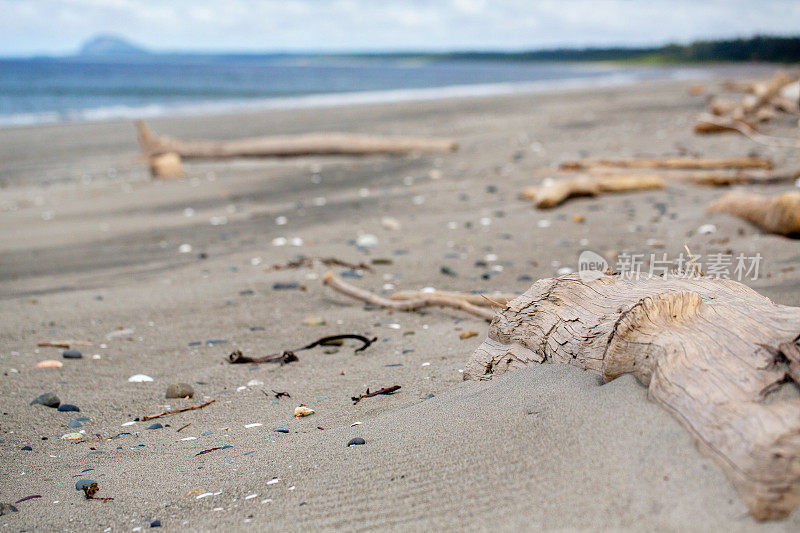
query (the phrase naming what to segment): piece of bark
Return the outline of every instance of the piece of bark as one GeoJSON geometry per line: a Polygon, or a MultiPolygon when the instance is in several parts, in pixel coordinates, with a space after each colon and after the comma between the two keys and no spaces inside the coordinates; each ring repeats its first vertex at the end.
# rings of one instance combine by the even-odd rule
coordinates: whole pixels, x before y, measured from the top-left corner
{"type": "Polygon", "coordinates": [[[419,291],[397,291],[390,296],[391,300],[413,300],[423,298],[432,297],[463,300],[475,306],[486,307],[504,306],[509,301],[517,297],[515,294],[489,294],[485,295],[481,294],[466,293],[446,291],[435,291],[431,292],[419,291]]]}
{"type": "Polygon", "coordinates": [[[310,155],[357,155],[380,154],[397,155],[415,152],[446,152],[456,150],[458,145],[454,140],[447,139],[404,137],[384,137],[339,133],[325,133],[240,139],[226,141],[188,140],[181,140],[155,134],[143,121],[137,121],[136,125],[139,133],[139,141],[144,153],[151,155],[173,152],[184,158],[280,157],[286,157],[310,155]]]}
{"type": "Polygon", "coordinates": [[[149,156],[149,164],[150,172],[152,177],[166,179],[182,177],[184,174],[181,157],[176,152],[167,152],[149,156]]]}
{"type": "Polygon", "coordinates": [[[565,162],[559,167],[563,170],[582,170],[594,167],[605,167],[639,169],[682,169],[691,170],[724,169],[764,169],[769,170],[773,168],[773,163],[769,159],[754,157],[739,158],[710,159],[700,158],[666,158],[644,159],[589,159],[565,162]]]}
{"type": "Polygon", "coordinates": [[[533,201],[539,209],[546,209],[558,206],[570,198],[588,196],[598,196],[605,193],[613,193],[660,189],[664,188],[664,180],[658,176],[648,175],[615,175],[592,178],[585,176],[555,180],[546,180],[541,186],[526,188],[520,194],[520,199],[533,201]]]}
{"type": "Polygon", "coordinates": [[[713,458],[734,484],[755,519],[762,520],[786,518],[800,503],[800,401],[794,388],[793,398],[767,397],[781,387],[797,387],[788,381],[789,365],[762,346],[776,346],[796,338],[800,329],[800,308],[777,305],[736,281],[703,277],[695,279],[600,276],[586,281],[578,274],[539,281],[504,310],[500,310],[490,326],[488,337],[464,367],[464,379],[484,380],[517,368],[543,363],[570,364],[599,375],[608,382],[624,374],[633,374],[648,389],[648,397],[665,408],[695,437],[701,452],[713,458]]]}
{"type": "Polygon", "coordinates": [[[743,127],[755,131],[756,129],[755,124],[751,121],[747,121],[739,120],[727,117],[716,117],[713,120],[707,117],[700,117],[694,127],[694,132],[701,135],[731,132],[742,132],[743,127]]]}
{"type": "Polygon", "coordinates": [[[800,238],[800,191],[794,191],[768,197],[750,193],[734,192],[729,193],[710,204],[706,210],[710,213],[727,213],[743,219],[770,233],[791,237],[800,238]]]}

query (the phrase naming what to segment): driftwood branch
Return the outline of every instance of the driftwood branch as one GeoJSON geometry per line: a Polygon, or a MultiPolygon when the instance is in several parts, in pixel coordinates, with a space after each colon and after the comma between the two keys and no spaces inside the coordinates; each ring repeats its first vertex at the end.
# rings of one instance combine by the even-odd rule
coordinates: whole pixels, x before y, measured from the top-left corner
{"type": "Polygon", "coordinates": [[[479,293],[476,294],[447,291],[435,291],[431,292],[419,291],[397,291],[390,296],[391,300],[415,300],[428,297],[433,297],[462,300],[479,307],[501,307],[506,306],[507,302],[519,296],[514,294],[492,294],[486,295],[479,293]]]}
{"type": "Polygon", "coordinates": [[[528,365],[547,363],[570,364],[599,375],[608,382],[624,374],[633,374],[648,390],[649,398],[664,407],[696,438],[701,452],[713,458],[734,484],[755,519],[763,520],[784,518],[800,505],[800,400],[782,395],[768,397],[781,387],[797,387],[791,380],[794,346],[800,330],[800,308],[776,305],[742,284],[729,280],[707,278],[630,278],[602,276],[589,282],[574,274],[556,279],[541,280],[497,315],[490,328],[488,337],[465,366],[464,379],[485,379],[528,365]],[[780,347],[781,357],[763,346],[780,347]]]}
{"type": "Polygon", "coordinates": [[[709,205],[707,209],[708,213],[727,213],[743,219],[770,233],[800,238],[800,192],[793,191],[770,197],[749,193],[731,192],[709,205]]]}
{"type": "Polygon", "coordinates": [[[703,134],[708,133],[716,133],[728,131],[734,131],[742,134],[759,144],[776,147],[791,148],[800,148],[800,139],[795,139],[771,136],[763,134],[757,131],[753,125],[740,120],[724,117],[716,117],[706,114],[700,117],[695,127],[695,133],[703,134]]]}
{"type": "Polygon", "coordinates": [[[555,207],[571,198],[589,196],[597,196],[601,194],[660,189],[664,187],[664,180],[658,176],[646,175],[616,175],[612,176],[603,176],[594,178],[585,176],[555,180],[545,180],[541,186],[526,188],[520,194],[520,199],[533,201],[540,210],[555,207]]]}
{"type": "Polygon", "coordinates": [[[354,298],[379,307],[403,311],[412,311],[428,307],[440,307],[458,309],[491,322],[494,315],[493,311],[472,304],[463,299],[431,296],[426,296],[411,300],[393,300],[385,298],[360,288],[351,285],[336,277],[330,270],[323,277],[323,284],[329,286],[339,292],[354,298]]]}
{"type": "Polygon", "coordinates": [[[676,169],[693,170],[724,169],[764,169],[769,170],[773,168],[773,164],[769,159],[750,157],[744,158],[709,159],[695,158],[667,158],[645,159],[590,159],[564,162],[559,167],[563,170],[582,170],[594,167],[603,167],[637,169],[676,169]]]}
{"type": "Polygon", "coordinates": [[[454,140],[446,139],[406,137],[384,137],[339,133],[326,133],[241,139],[225,141],[183,140],[157,135],[144,121],[136,121],[140,145],[144,153],[151,156],[159,154],[174,153],[183,158],[204,158],[209,159],[239,157],[286,157],[310,155],[357,155],[380,154],[396,155],[417,152],[446,152],[456,150],[458,145],[454,140]]]}

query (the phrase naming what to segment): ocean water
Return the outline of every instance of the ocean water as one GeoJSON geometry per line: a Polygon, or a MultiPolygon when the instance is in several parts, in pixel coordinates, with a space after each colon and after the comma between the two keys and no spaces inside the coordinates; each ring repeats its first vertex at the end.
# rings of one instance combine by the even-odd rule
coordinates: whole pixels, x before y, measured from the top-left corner
{"type": "Polygon", "coordinates": [[[205,114],[247,109],[321,106],[520,92],[556,88],[613,85],[645,79],[699,76],[700,72],[666,67],[624,67],[595,64],[557,63],[465,62],[410,62],[382,60],[351,60],[327,58],[247,57],[210,56],[206,58],[166,57],[137,62],[105,62],[74,59],[0,59],[0,127],[152,117],[171,114],[205,114]]]}

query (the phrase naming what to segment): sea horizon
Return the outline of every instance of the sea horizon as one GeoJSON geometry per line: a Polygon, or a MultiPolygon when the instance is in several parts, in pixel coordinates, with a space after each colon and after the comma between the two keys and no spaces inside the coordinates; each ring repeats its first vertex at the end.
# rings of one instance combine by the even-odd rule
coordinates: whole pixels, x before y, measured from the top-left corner
{"type": "Polygon", "coordinates": [[[181,116],[216,115],[246,111],[343,106],[536,92],[622,85],[650,79],[704,79],[709,71],[701,66],[635,66],[606,63],[469,61],[448,62],[360,61],[339,58],[304,60],[293,58],[200,63],[196,61],[164,57],[141,62],[82,60],[75,58],[0,59],[0,128],[181,116]]]}

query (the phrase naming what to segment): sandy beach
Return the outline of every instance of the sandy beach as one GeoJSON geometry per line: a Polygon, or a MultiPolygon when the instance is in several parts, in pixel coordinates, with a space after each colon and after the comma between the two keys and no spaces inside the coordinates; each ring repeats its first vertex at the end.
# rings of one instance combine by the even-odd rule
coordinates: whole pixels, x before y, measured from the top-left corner
{"type": "MultiPolygon", "coordinates": [[[[761,254],[759,275],[742,281],[777,303],[800,306],[799,241],[767,234],[733,216],[705,214],[704,207],[726,191],[669,181],[664,190],[578,199],[544,212],[517,198],[521,190],[555,174],[559,162],[587,157],[769,157],[779,170],[796,168],[800,150],[759,146],[741,135],[695,136],[691,128],[706,100],[686,93],[691,81],[660,81],[620,87],[419,102],[149,120],[156,131],[183,138],[219,138],[326,131],[455,138],[461,147],[454,153],[406,157],[314,157],[186,162],[185,179],[151,181],[130,121],[0,129],[0,492],[0,503],[40,495],[16,505],[20,512],[0,516],[2,531],[45,530],[97,531],[148,528],[155,519],[170,530],[302,530],[359,529],[525,530],[540,529],[798,531],[800,512],[781,522],[755,523],[723,471],[698,452],[689,433],[666,411],[647,399],[647,390],[630,375],[605,385],[595,376],[556,364],[526,369],[485,382],[463,382],[461,370],[488,330],[486,321],[447,309],[404,314],[368,307],[321,285],[326,266],[275,271],[269,267],[307,255],[371,264],[371,271],[352,272],[348,282],[378,293],[432,287],[443,290],[523,293],[533,281],[576,268],[581,251],[678,255],[683,252],[761,254]],[[323,336],[340,334],[378,337],[368,349],[354,354],[355,342],[298,352],[299,361],[290,364],[230,365],[224,358],[235,349],[254,357],[301,347],[323,336]],[[63,359],[59,348],[36,346],[41,340],[81,340],[81,359],[63,359]],[[81,412],[62,412],[29,402],[49,391],[81,412]],[[74,486],[81,478],[96,481],[106,502],[87,499],[74,486]],[[165,399],[168,384],[191,383],[193,399],[165,399]],[[208,407],[145,421],[134,419],[215,399],[208,407]],[[396,384],[400,391],[353,402],[350,397],[396,384]],[[293,410],[302,403],[316,411],[312,416],[294,419],[293,410]],[[62,368],[34,369],[41,360],[63,361],[62,368]],[[137,373],[153,378],[148,382],[128,382],[137,373]],[[83,431],[79,440],[61,439],[61,435],[83,431]],[[366,444],[347,447],[358,436],[366,444]],[[479,335],[462,340],[465,330],[479,335]]],[[[795,188],[788,184],[745,187],[768,195],[795,188]]],[[[792,123],[776,121],[769,129],[791,137],[792,123]]]]}

